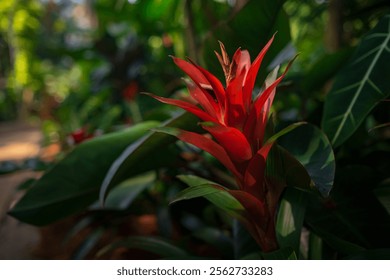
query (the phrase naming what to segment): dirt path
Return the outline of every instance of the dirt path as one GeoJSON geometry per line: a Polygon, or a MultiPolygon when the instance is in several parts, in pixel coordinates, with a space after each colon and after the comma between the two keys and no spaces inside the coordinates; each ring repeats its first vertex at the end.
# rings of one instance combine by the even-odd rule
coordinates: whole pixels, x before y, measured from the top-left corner
{"type": "MultiPolygon", "coordinates": [[[[38,243],[40,238],[37,228],[20,222],[7,215],[6,213],[13,203],[17,200],[20,195],[17,191],[18,186],[27,179],[37,176],[37,174],[31,171],[23,171],[5,175],[0,175],[0,259],[34,259],[33,250],[38,243]]],[[[12,122],[10,123],[0,123],[0,163],[6,161],[21,161],[25,159],[34,157],[38,155],[40,151],[40,142],[42,136],[38,128],[19,122],[12,122]]]]}

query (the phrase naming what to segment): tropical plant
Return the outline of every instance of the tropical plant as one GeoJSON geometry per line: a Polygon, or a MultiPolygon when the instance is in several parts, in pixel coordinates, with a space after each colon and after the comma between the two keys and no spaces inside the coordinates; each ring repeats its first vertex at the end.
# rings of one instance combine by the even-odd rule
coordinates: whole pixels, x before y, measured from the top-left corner
{"type": "MultiPolygon", "coordinates": [[[[388,100],[390,84],[385,73],[389,73],[390,21],[388,5],[382,0],[354,1],[237,1],[233,7],[229,1],[139,1],[132,4],[101,0],[91,6],[99,25],[90,42],[95,48],[85,45],[76,50],[70,47],[55,55],[56,61],[69,62],[70,57],[77,73],[82,70],[80,88],[71,88],[55,114],[56,130],[65,135],[75,133],[75,120],[103,133],[67,149],[42,177],[30,184],[25,194],[10,211],[11,215],[24,222],[42,226],[76,215],[71,235],[87,231],[72,258],[115,258],[119,248],[126,248],[126,258],[131,258],[140,250],[149,252],[143,258],[314,259],[345,259],[390,258],[388,237],[390,232],[389,187],[388,100]],[[189,94],[183,86],[174,62],[192,81],[185,80],[189,94]],[[134,88],[156,94],[134,95],[134,88]],[[257,51],[264,47],[254,61],[248,55],[257,51]],[[286,64],[297,52],[301,52],[293,64],[286,64]],[[213,51],[219,47],[222,53],[213,58],[213,51]],[[168,63],[167,55],[172,55],[174,63],[168,63]],[[193,60],[182,60],[187,53],[193,60]],[[284,71],[278,76],[278,64],[284,71]],[[328,42],[323,42],[325,28],[328,42]],[[145,216],[150,223],[141,222],[145,216]],[[142,233],[141,228],[152,228],[142,233]]],[[[82,136],[90,136],[83,126],[82,136]]],[[[59,66],[59,73],[69,72],[59,66]]]]}

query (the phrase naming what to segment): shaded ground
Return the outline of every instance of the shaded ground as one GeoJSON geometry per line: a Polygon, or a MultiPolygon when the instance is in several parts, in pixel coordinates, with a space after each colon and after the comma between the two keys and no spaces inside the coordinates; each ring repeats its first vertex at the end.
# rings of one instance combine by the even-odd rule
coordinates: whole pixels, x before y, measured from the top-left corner
{"type": "MultiPolygon", "coordinates": [[[[40,236],[37,228],[19,222],[6,214],[11,205],[19,198],[21,192],[17,192],[17,187],[27,179],[37,176],[36,172],[28,171],[21,171],[15,173],[4,175],[0,175],[0,259],[30,259],[34,258],[33,250],[40,241],[40,236]]],[[[27,158],[36,157],[40,152],[40,148],[41,134],[38,128],[19,122],[13,122],[9,123],[0,123],[0,162],[7,161],[21,161],[27,158]]]]}

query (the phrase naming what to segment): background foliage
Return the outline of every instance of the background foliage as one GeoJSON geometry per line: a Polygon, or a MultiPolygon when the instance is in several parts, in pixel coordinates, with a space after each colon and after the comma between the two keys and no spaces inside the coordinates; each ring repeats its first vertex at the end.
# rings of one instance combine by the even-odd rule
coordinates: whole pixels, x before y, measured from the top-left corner
{"type": "Polygon", "coordinates": [[[63,152],[41,179],[31,184],[27,193],[10,213],[22,221],[38,225],[47,224],[77,213],[77,224],[70,230],[71,236],[88,228],[88,233],[74,252],[73,258],[115,258],[119,248],[128,248],[123,257],[130,258],[143,249],[143,258],[298,258],[303,259],[390,258],[390,246],[389,122],[390,66],[390,8],[387,0],[273,1],[222,1],[160,0],[140,1],[111,0],[59,1],[10,0],[0,2],[0,120],[34,117],[41,121],[46,144],[54,142],[62,144],[63,152]],[[187,96],[181,73],[168,56],[189,57],[219,76],[223,74],[213,53],[218,47],[218,40],[222,41],[231,55],[238,47],[247,48],[254,57],[276,31],[275,42],[265,58],[257,83],[259,90],[265,77],[276,65],[285,63],[298,52],[299,56],[282,85],[278,87],[273,109],[277,132],[291,123],[304,120],[309,123],[282,137],[269,170],[285,161],[285,149],[300,162],[286,167],[283,176],[289,187],[282,199],[277,217],[277,235],[281,250],[270,254],[259,253],[244,229],[221,210],[215,207],[197,193],[197,198],[168,205],[186,185],[175,177],[180,174],[196,175],[229,187],[233,185],[231,178],[212,157],[167,135],[159,134],[148,129],[158,126],[168,126],[196,130],[196,120],[169,106],[161,104],[138,92],[151,92],[163,96],[187,96]],[[290,167],[303,166],[305,175],[322,195],[302,191],[301,183],[290,176],[290,167]],[[141,233],[129,226],[130,221],[152,216],[154,222],[153,231],[141,233]],[[77,145],[79,137],[93,139],[77,145]],[[100,203],[105,199],[106,208],[100,203]]]}

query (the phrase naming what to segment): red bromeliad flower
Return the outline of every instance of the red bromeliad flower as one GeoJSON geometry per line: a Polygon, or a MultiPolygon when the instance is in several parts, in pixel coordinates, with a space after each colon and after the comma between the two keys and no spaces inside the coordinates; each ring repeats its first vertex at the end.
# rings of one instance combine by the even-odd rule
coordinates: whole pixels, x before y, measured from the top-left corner
{"type": "Polygon", "coordinates": [[[226,81],[225,86],[211,73],[192,62],[173,57],[174,62],[193,80],[187,84],[191,97],[198,102],[199,106],[184,101],[150,95],[161,102],[177,106],[197,116],[203,121],[200,125],[214,137],[215,141],[206,136],[187,131],[178,130],[175,134],[180,140],[192,144],[214,156],[234,175],[239,189],[228,191],[244,206],[246,213],[243,222],[251,234],[264,251],[271,251],[277,248],[274,219],[277,202],[280,196],[281,190],[273,190],[269,182],[265,178],[266,159],[274,141],[264,142],[265,129],[271,105],[273,101],[276,87],[284,77],[289,66],[280,77],[276,78],[277,70],[272,73],[265,83],[264,90],[253,99],[252,95],[257,74],[263,58],[273,41],[273,36],[251,64],[249,51],[238,49],[235,53],[231,61],[225,50],[224,44],[220,43],[221,54],[216,53],[225,75],[226,81]]]}

